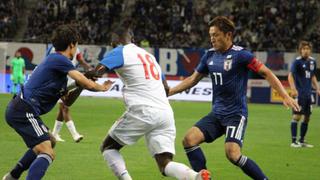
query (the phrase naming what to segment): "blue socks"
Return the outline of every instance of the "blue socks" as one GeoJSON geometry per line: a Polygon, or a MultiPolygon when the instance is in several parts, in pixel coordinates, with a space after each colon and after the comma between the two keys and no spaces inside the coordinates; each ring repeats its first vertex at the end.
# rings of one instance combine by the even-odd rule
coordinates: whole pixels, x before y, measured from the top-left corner
{"type": "Polygon", "coordinates": [[[195,171],[198,172],[203,169],[207,169],[206,166],[206,159],[204,155],[202,150],[201,149],[199,145],[191,147],[185,148],[184,147],[187,156],[189,160],[190,164],[195,171]]]}
{"type": "Polygon", "coordinates": [[[304,142],[304,138],[307,132],[308,128],[308,123],[303,122],[301,123],[300,132],[300,140],[299,140],[302,144],[304,142]]]}
{"type": "Polygon", "coordinates": [[[37,156],[33,151],[32,149],[29,149],[19,161],[16,166],[12,169],[10,173],[14,178],[19,179],[22,173],[30,167],[31,163],[35,160],[37,156]]]}
{"type": "Polygon", "coordinates": [[[45,174],[45,173],[49,166],[52,162],[52,158],[47,154],[39,154],[35,160],[33,162],[30,167],[28,175],[26,178],[26,180],[40,180],[45,174]]]}
{"type": "Polygon", "coordinates": [[[257,164],[252,160],[248,158],[245,156],[241,155],[239,159],[235,164],[236,165],[240,167],[244,173],[248,175],[250,177],[255,180],[266,180],[268,179],[264,174],[257,164]]]}
{"type": "Polygon", "coordinates": [[[295,143],[296,142],[297,132],[297,126],[298,122],[296,120],[292,120],[291,123],[291,129],[292,143],[295,143]]]}

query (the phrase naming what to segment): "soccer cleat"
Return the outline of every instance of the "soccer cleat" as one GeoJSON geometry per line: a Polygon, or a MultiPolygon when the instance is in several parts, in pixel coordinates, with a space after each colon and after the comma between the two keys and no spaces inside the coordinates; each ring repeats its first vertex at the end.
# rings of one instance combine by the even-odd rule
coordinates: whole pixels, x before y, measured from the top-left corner
{"type": "Polygon", "coordinates": [[[300,142],[301,147],[312,148],[315,146],[310,144],[309,144],[305,142],[300,142]]]}
{"type": "Polygon", "coordinates": [[[73,136],[73,138],[76,143],[80,142],[83,138],[84,136],[77,133],[77,134],[73,136]]]}
{"type": "Polygon", "coordinates": [[[9,172],[3,176],[2,180],[19,180],[17,179],[11,176],[13,175],[9,174],[11,173],[9,172]]]}
{"type": "Polygon", "coordinates": [[[299,148],[303,146],[298,142],[294,142],[292,143],[291,143],[290,147],[297,148],[299,148]]]}
{"type": "Polygon", "coordinates": [[[211,180],[211,175],[209,171],[205,169],[202,169],[197,175],[195,180],[211,180]]]}
{"type": "Polygon", "coordinates": [[[56,140],[56,141],[61,142],[65,142],[65,140],[61,138],[59,134],[52,134],[53,136],[56,140]]]}

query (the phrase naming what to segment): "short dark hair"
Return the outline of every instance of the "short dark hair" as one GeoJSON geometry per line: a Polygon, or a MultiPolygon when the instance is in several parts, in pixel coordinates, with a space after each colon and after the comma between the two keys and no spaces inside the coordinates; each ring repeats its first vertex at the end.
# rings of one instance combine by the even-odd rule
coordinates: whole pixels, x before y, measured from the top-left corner
{"type": "Polygon", "coordinates": [[[233,22],[234,21],[232,21],[226,17],[224,16],[218,16],[216,17],[209,22],[209,27],[215,26],[219,28],[222,32],[226,33],[228,32],[232,32],[232,34],[233,34],[235,30],[235,26],[233,22]]]}
{"type": "Polygon", "coordinates": [[[133,36],[133,32],[131,28],[122,24],[117,26],[113,29],[113,30],[112,32],[116,34],[120,37],[123,37],[127,35],[128,32],[131,36],[133,36]]]}
{"type": "Polygon", "coordinates": [[[67,49],[70,44],[75,44],[80,41],[80,35],[79,33],[74,26],[70,25],[60,25],[53,33],[51,40],[52,44],[56,51],[63,51],[67,49]]]}
{"type": "Polygon", "coordinates": [[[308,46],[311,50],[312,48],[312,43],[304,40],[300,41],[298,49],[299,52],[301,52],[301,50],[304,46],[308,46]]]}

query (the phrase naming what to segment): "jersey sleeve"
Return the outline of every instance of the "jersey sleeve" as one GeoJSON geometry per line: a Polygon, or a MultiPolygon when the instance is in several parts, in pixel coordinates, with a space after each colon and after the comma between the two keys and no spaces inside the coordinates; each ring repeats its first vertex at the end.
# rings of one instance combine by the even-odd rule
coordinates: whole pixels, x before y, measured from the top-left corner
{"type": "Polygon", "coordinates": [[[316,74],[317,66],[317,64],[315,60],[314,61],[314,66],[313,73],[316,74]]]}
{"type": "Polygon", "coordinates": [[[203,74],[208,74],[209,70],[208,71],[207,60],[207,53],[205,53],[201,58],[201,59],[197,67],[196,66],[196,71],[203,74]]]}
{"type": "Polygon", "coordinates": [[[252,53],[246,50],[242,50],[244,51],[241,51],[240,57],[243,62],[244,60],[244,62],[246,65],[248,69],[252,70],[252,71],[257,73],[260,69],[262,67],[263,63],[256,58],[252,53]]]}
{"type": "Polygon", "coordinates": [[[123,52],[123,46],[119,46],[117,47],[106,54],[104,58],[100,61],[100,64],[106,67],[110,70],[116,69],[122,67],[124,63],[123,52]]]}
{"type": "Polygon", "coordinates": [[[83,59],[83,56],[81,52],[80,52],[76,54],[76,59],[78,60],[83,59]]]}
{"type": "Polygon", "coordinates": [[[296,74],[297,70],[297,62],[298,61],[294,60],[291,66],[290,71],[292,74],[296,74]]]}

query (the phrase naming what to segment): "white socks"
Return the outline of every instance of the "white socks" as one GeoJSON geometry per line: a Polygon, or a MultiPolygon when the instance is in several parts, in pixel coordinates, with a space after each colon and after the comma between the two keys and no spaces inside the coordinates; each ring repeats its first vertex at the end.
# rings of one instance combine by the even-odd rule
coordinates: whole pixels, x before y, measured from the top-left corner
{"type": "Polygon", "coordinates": [[[60,121],[56,120],[54,126],[52,133],[54,135],[60,134],[59,133],[63,125],[63,121],[60,121]]]}
{"type": "Polygon", "coordinates": [[[66,125],[69,131],[73,137],[77,136],[78,135],[78,131],[77,133],[73,120],[68,120],[70,121],[66,122],[66,125]]]}
{"type": "MultiPolygon", "coordinates": [[[[112,171],[119,179],[120,180],[132,180],[132,179],[129,173],[126,169],[125,163],[123,158],[119,152],[120,151],[116,150],[112,149],[113,150],[106,150],[102,153],[105,161],[106,161],[109,167],[112,171]]],[[[198,173],[193,170],[187,166],[183,164],[170,161],[167,165],[164,170],[165,175],[170,176],[168,177],[173,177],[180,180],[195,180],[198,174],[198,173]]]]}
{"type": "Polygon", "coordinates": [[[179,163],[171,161],[166,166],[164,170],[165,175],[171,177],[173,177],[180,180],[195,180],[198,173],[193,170],[187,166],[181,163],[179,163]]]}
{"type": "Polygon", "coordinates": [[[129,173],[126,169],[125,163],[123,158],[119,152],[118,150],[112,149],[110,150],[106,150],[102,153],[105,161],[106,161],[109,167],[112,171],[119,179],[120,180],[132,180],[132,179],[129,173]]]}

